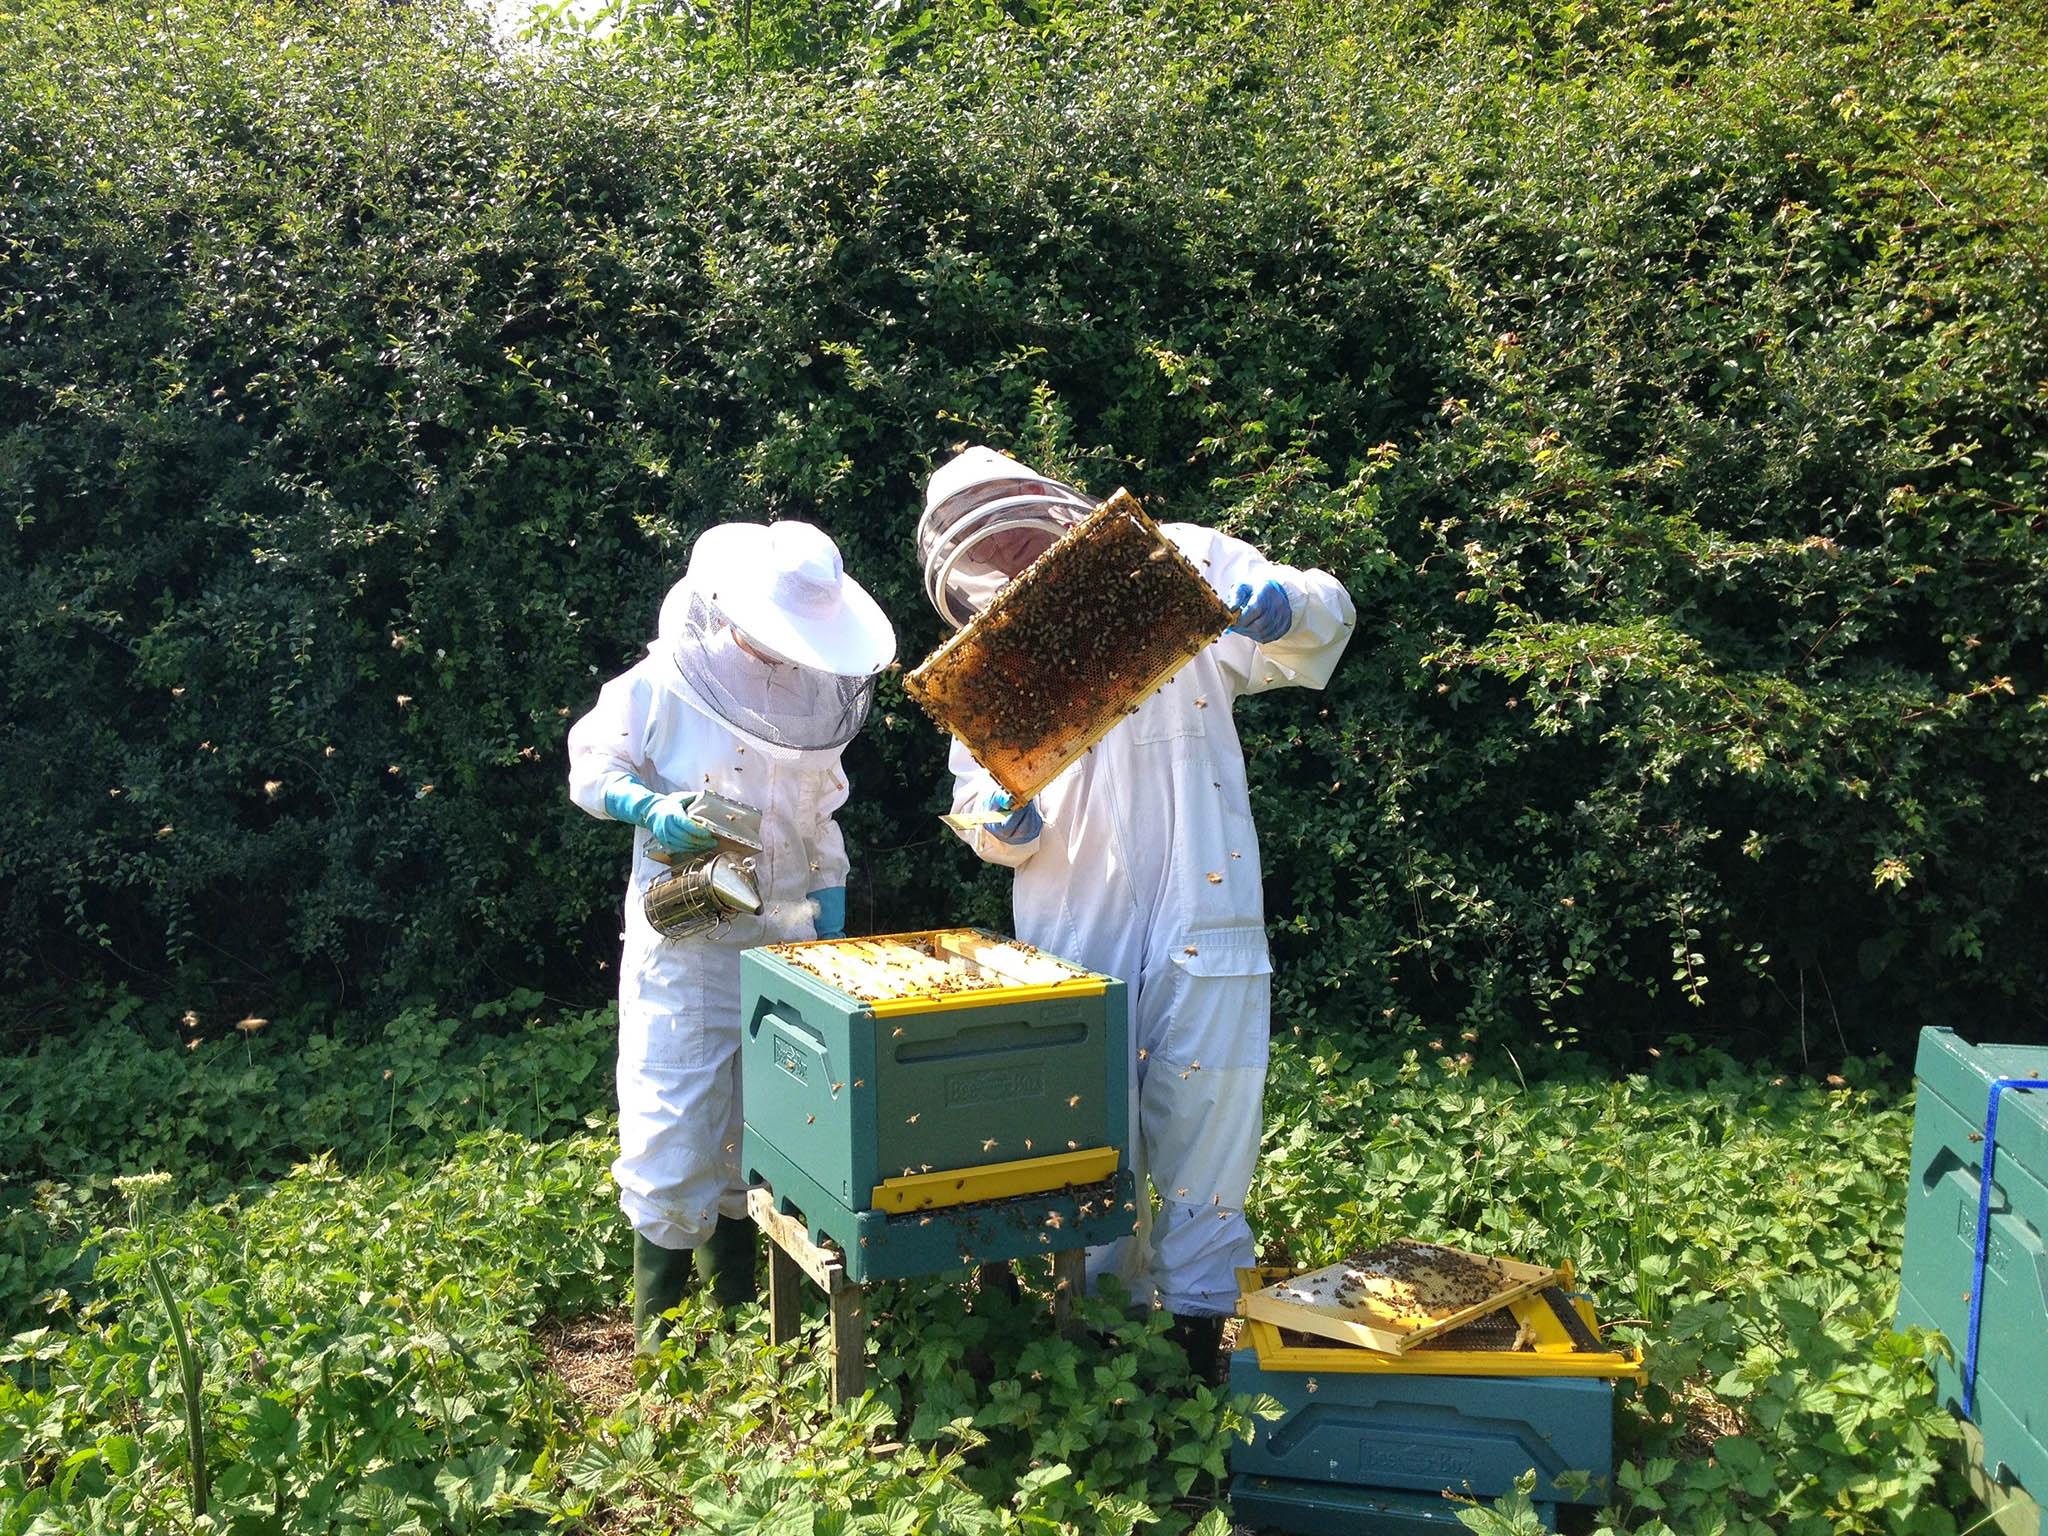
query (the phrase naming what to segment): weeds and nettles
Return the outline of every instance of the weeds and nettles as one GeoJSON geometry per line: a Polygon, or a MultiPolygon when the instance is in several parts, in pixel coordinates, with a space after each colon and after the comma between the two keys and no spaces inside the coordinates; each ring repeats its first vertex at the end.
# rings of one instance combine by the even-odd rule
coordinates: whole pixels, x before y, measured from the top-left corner
{"type": "MultiPolygon", "coordinates": [[[[1163,1323],[1085,1303],[1092,1336],[1070,1342],[1045,1327],[1048,1277],[1025,1266],[1021,1302],[967,1289],[963,1275],[877,1287],[871,1306],[876,1393],[848,1415],[831,1415],[818,1314],[794,1346],[771,1350],[758,1312],[729,1327],[694,1302],[636,1398],[589,1418],[541,1365],[535,1325],[623,1302],[627,1251],[605,1171],[612,1147],[605,1124],[551,1140],[465,1129],[466,1057],[445,1067],[407,1058],[401,1112],[453,1098],[448,1120],[414,1114],[410,1140],[386,1146],[382,1071],[368,1075],[364,1131],[351,1157],[305,1156],[271,1185],[232,1190],[243,1138],[230,1108],[183,1150],[206,1175],[176,1181],[183,1208],[95,1228],[98,1274],[70,1287],[67,1306],[0,1351],[0,1536],[56,1528],[138,1533],[192,1529],[195,1467],[210,1466],[212,1514],[277,1531],[507,1531],[586,1523],[621,1532],[667,1530],[683,1516],[745,1525],[803,1497],[819,1531],[1184,1531],[1214,1509],[1230,1444],[1258,1407],[1191,1386],[1163,1323]],[[157,1231],[176,1238],[161,1264],[201,1380],[189,1387],[168,1310],[146,1272],[157,1231]],[[184,1410],[196,1400],[205,1418],[203,1451],[184,1410]]],[[[1773,1078],[1702,1052],[1614,1082],[1577,1067],[1524,1081],[1464,1055],[1355,1057],[1288,1035],[1274,1052],[1256,1228],[1308,1264],[1404,1236],[1535,1261],[1570,1259],[1619,1335],[1646,1348],[1651,1385],[1620,1390],[1618,1472],[1599,1529],[1647,1533],[1949,1532],[1959,1498],[1943,1460],[1953,1428],[1932,1398],[1925,1337],[1891,1335],[1909,1106],[1851,1062],[1836,1085],[1773,1078]]],[[[56,1139],[79,1146],[95,1102],[51,1075],[39,1113],[56,1139]]],[[[592,1048],[582,1018],[497,1043],[502,1060],[592,1048]]],[[[564,1073],[534,1123],[573,1121],[604,1085],[564,1073]]],[[[1517,1521],[1511,1500],[1466,1514],[1496,1536],[1517,1521]]],[[[21,1314],[27,1273],[11,1266],[0,1301],[21,1314]]],[[[39,1203],[90,1222],[50,1180],[39,1203]]],[[[163,1201],[164,1177],[122,1191],[163,1201]]]]}

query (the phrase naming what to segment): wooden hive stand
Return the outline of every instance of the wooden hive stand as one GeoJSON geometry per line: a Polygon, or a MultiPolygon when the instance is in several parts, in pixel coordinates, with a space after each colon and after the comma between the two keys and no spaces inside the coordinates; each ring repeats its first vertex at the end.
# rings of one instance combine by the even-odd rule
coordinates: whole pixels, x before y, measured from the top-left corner
{"type": "MultiPolygon", "coordinates": [[[[794,1339],[801,1324],[800,1280],[807,1275],[826,1295],[829,1308],[832,1404],[835,1408],[859,1398],[866,1388],[865,1339],[867,1284],[850,1280],[838,1253],[812,1242],[806,1224],[798,1217],[775,1210],[774,1192],[760,1185],[748,1190],[749,1215],[769,1240],[769,1335],[772,1346],[794,1339]]],[[[1075,1337],[1081,1329],[1072,1302],[1084,1285],[1084,1250],[1077,1248],[1052,1253],[1054,1288],[1052,1314],[1056,1328],[1068,1338],[1075,1337]]]]}

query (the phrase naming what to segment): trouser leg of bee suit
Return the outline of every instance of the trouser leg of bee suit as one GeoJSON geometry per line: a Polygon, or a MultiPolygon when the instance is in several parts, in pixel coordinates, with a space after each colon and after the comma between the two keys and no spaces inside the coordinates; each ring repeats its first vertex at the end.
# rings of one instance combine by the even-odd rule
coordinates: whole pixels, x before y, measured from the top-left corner
{"type": "Polygon", "coordinates": [[[758,1297],[755,1230],[751,1221],[720,1215],[711,1234],[696,1252],[697,1269],[717,1306],[728,1309],[752,1304],[758,1297]]]}
{"type": "Polygon", "coordinates": [[[669,1327],[663,1315],[680,1303],[692,1274],[693,1256],[690,1249],[666,1249],[635,1232],[633,1245],[634,1267],[633,1321],[637,1352],[650,1354],[656,1352],[669,1327]]]}
{"type": "MultiPolygon", "coordinates": [[[[1088,1253],[1091,1290],[1103,1275],[1114,1275],[1139,1304],[1158,1302],[1180,1318],[1222,1317],[1233,1311],[1237,1297],[1236,1271],[1254,1262],[1255,1247],[1244,1209],[1256,1167],[1262,1123],[1262,1094],[1268,1054],[1269,980],[1265,974],[1200,974],[1191,965],[1158,965],[1144,975],[1133,1006],[1132,1117],[1139,1196],[1134,1234],[1088,1253]],[[1158,1194],[1159,1210],[1153,1214],[1146,1180],[1158,1194]]],[[[1217,968],[1247,963],[1205,936],[1202,963],[1217,968]]]]}

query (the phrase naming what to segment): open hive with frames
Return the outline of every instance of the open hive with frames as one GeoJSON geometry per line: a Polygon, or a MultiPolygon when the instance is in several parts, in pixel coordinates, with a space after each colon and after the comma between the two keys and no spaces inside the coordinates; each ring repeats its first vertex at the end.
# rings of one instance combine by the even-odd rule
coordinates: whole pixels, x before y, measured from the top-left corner
{"type": "Polygon", "coordinates": [[[1018,802],[1038,792],[1225,630],[1234,615],[1131,495],[1121,488],[1000,592],[986,609],[906,678],[906,690],[942,728],[953,734],[1018,802]]]}
{"type": "Polygon", "coordinates": [[[739,1153],[744,1176],[770,1190],[774,1212],[801,1219],[810,1242],[838,1249],[851,1280],[933,1273],[956,1266],[1099,1245],[1129,1234],[1137,1218],[1128,1143],[1128,1035],[1124,983],[994,932],[956,928],[756,947],[741,954],[740,1072],[745,1116],[739,1153]]]}

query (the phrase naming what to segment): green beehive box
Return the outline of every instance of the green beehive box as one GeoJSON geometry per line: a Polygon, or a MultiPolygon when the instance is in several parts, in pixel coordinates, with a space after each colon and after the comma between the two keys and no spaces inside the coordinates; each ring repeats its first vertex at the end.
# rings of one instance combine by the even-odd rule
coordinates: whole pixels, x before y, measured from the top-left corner
{"type": "Polygon", "coordinates": [[[1107,1242],[1130,1231],[1136,1216],[1127,1149],[1127,1028],[1124,985],[976,929],[752,949],[741,960],[743,1164],[749,1178],[772,1189],[779,1209],[802,1217],[814,1241],[837,1244],[853,1281],[896,1277],[1107,1242]]]}
{"type": "Polygon", "coordinates": [[[1328,1483],[1370,1490],[1496,1498],[1512,1490],[1518,1477],[1533,1469],[1538,1477],[1532,1497],[1543,1502],[1604,1503],[1612,1471],[1613,1387],[1608,1380],[1581,1377],[1508,1376],[1492,1377],[1389,1373],[1308,1372],[1264,1367],[1255,1348],[1239,1347],[1230,1359],[1230,1387],[1233,1394],[1272,1396],[1284,1411],[1279,1419],[1256,1425],[1250,1439],[1231,1448],[1229,1467],[1237,1474],[1298,1484],[1328,1483]],[[1559,1485],[1558,1478],[1576,1470],[1591,1479],[1582,1493],[1559,1485]]]}
{"type": "MultiPolygon", "coordinates": [[[[2048,1256],[2048,1090],[2008,1089],[2000,1094],[1984,1251],[1974,1397],[1967,1415],[1982,1433],[1984,1469],[1996,1483],[2020,1485],[2038,1499],[2048,1490],[2048,1256]]],[[[1897,1324],[1938,1328],[1950,1342],[1955,1358],[1936,1364],[1938,1396],[1960,1415],[1965,1409],[1964,1369],[1975,1271],[1982,1167],[1991,1087],[1996,1079],[2048,1080],[2048,1048],[2007,1045],[1971,1046],[1946,1029],[1923,1029],[1915,1065],[1918,1084],[1897,1324]]]]}
{"type": "MultiPolygon", "coordinates": [[[[1392,1489],[1246,1474],[1235,1477],[1230,1488],[1231,1510],[1237,1529],[1278,1530],[1301,1536],[1463,1536],[1468,1528],[1458,1515],[1473,1504],[1435,1494],[1421,1494],[1392,1489]]],[[[1533,1513],[1544,1531],[1556,1531],[1556,1505],[1546,1501],[1533,1501],[1533,1513]]]]}

